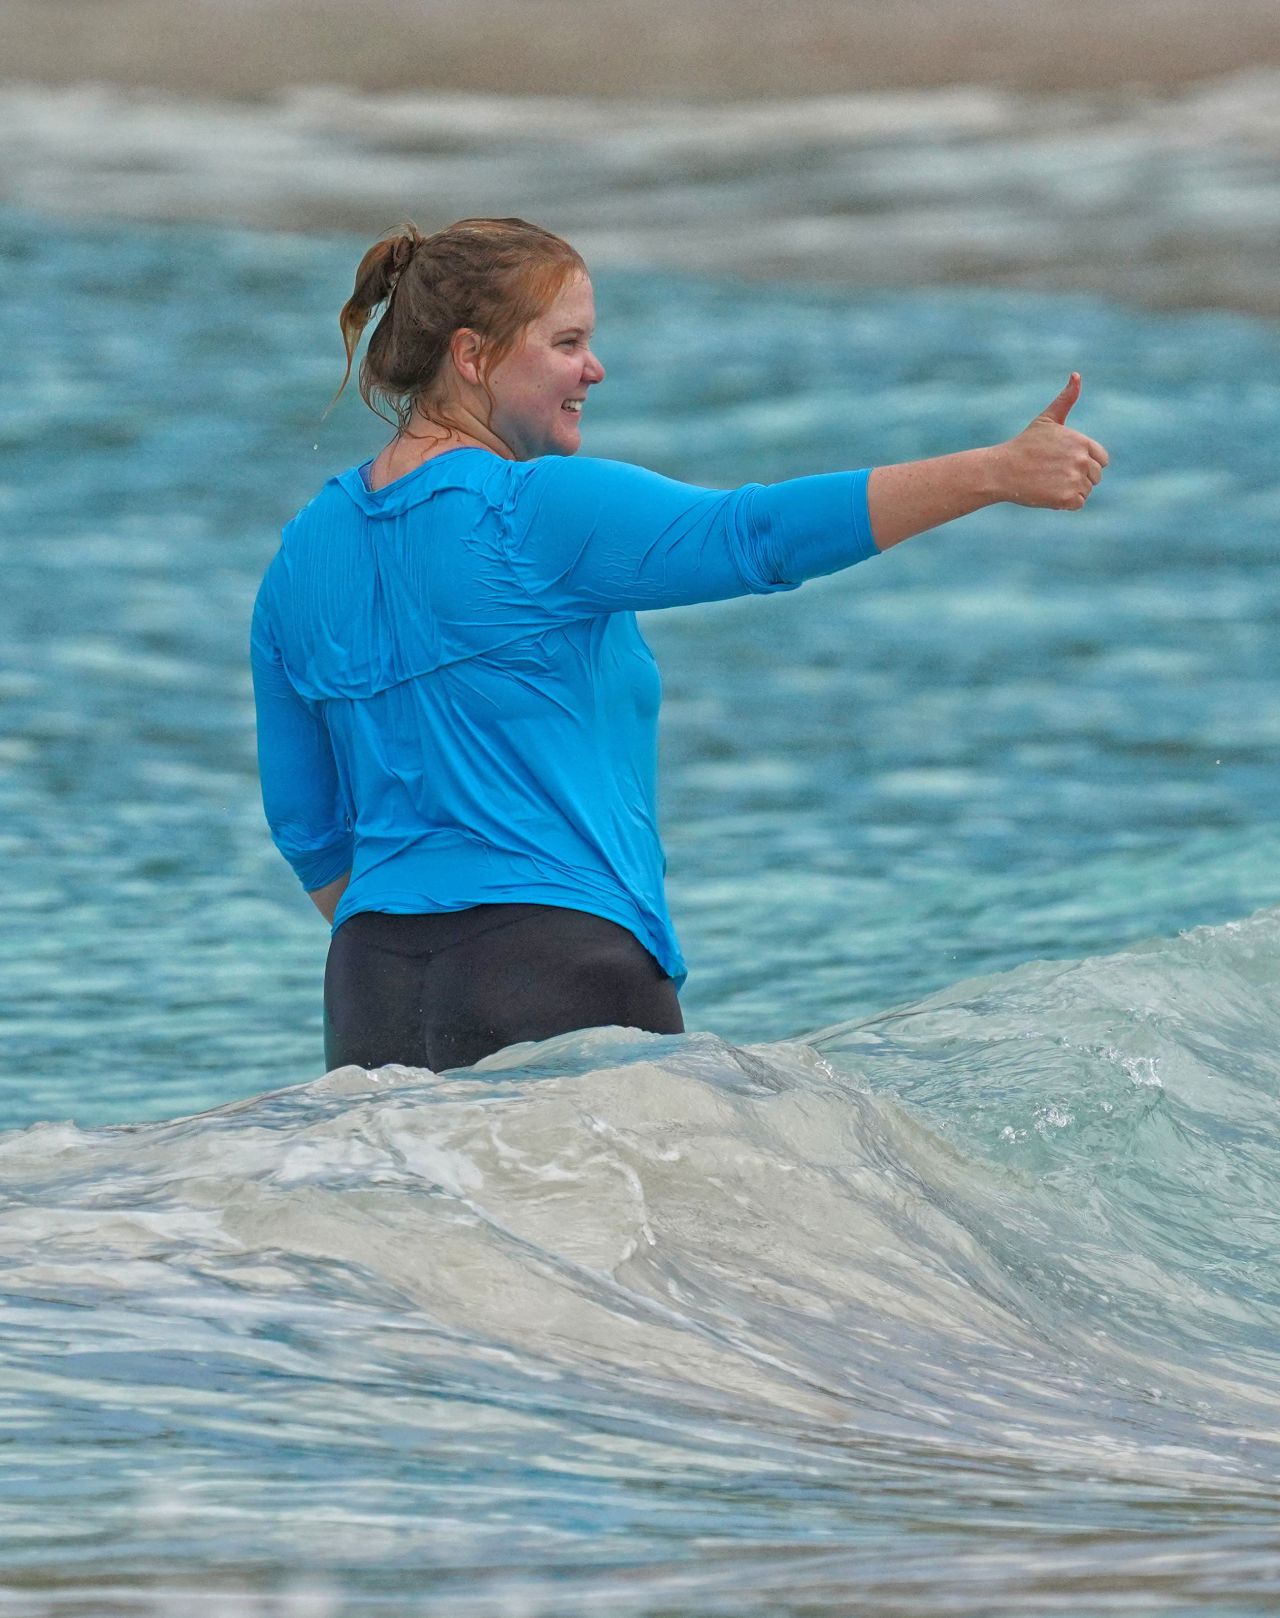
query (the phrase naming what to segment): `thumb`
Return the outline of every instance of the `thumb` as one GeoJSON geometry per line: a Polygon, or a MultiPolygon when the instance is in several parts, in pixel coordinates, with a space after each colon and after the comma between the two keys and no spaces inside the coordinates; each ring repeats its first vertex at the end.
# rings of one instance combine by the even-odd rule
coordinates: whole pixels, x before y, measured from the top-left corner
{"type": "Polygon", "coordinates": [[[1081,374],[1072,372],[1067,384],[1042,414],[1058,424],[1065,424],[1068,414],[1080,396],[1081,386],[1081,374]]]}

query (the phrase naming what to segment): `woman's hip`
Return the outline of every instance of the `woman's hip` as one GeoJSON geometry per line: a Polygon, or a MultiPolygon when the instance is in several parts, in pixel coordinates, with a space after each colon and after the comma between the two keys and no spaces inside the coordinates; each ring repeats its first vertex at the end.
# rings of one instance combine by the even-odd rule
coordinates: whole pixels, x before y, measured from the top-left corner
{"type": "Polygon", "coordinates": [[[485,904],[458,911],[405,915],[361,911],[338,927],[331,942],[325,982],[326,1058],[330,1067],[352,1063],[367,1067],[393,1062],[439,1069],[467,1065],[506,1045],[584,1028],[617,1024],[662,1033],[684,1031],[675,985],[637,937],[621,925],[587,912],[537,904],[485,904]]]}

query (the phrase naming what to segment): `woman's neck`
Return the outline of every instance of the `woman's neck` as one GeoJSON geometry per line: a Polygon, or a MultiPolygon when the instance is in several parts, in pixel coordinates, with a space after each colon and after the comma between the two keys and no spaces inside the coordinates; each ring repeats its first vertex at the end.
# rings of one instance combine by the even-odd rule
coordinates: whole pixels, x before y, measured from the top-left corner
{"type": "Polygon", "coordinates": [[[514,459],[511,449],[494,433],[490,427],[463,403],[455,404],[448,412],[448,422],[435,421],[418,410],[414,411],[406,428],[393,443],[404,446],[404,453],[424,460],[452,449],[464,447],[484,448],[506,459],[514,459]]]}
{"type": "Polygon", "coordinates": [[[458,448],[482,448],[509,460],[513,458],[510,448],[480,422],[467,422],[465,430],[457,426],[441,424],[415,412],[408,425],[378,455],[370,469],[370,485],[376,489],[396,480],[432,458],[458,448]]]}

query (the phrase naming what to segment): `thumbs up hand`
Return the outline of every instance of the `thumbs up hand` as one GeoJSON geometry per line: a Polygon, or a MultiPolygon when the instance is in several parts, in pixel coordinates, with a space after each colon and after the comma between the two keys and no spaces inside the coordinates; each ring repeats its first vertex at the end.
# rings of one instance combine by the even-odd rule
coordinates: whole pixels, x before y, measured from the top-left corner
{"type": "Polygon", "coordinates": [[[1025,506],[1074,511],[1082,508],[1110,459],[1101,445],[1065,424],[1080,393],[1080,375],[1073,372],[1062,392],[1018,435],[1002,444],[919,461],[872,468],[867,484],[868,513],[875,546],[882,551],[909,537],[995,503],[1010,502],[1025,506]]]}
{"type": "Polygon", "coordinates": [[[990,451],[996,474],[997,499],[1031,507],[1074,511],[1082,508],[1110,460],[1102,445],[1066,426],[1066,418],[1081,394],[1081,375],[1073,372],[1063,390],[1018,436],[990,451]]]}

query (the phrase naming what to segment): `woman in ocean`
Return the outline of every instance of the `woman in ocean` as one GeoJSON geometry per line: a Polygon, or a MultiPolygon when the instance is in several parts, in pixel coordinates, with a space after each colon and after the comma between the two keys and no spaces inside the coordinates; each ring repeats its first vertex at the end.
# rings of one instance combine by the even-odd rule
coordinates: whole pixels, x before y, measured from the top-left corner
{"type": "Polygon", "coordinates": [[[638,467],[577,456],[589,393],[606,375],[593,350],[593,288],[581,256],[559,237],[518,219],[466,219],[426,238],[409,226],[366,252],[341,319],[348,369],[370,315],[385,303],[358,373],[366,402],[392,407],[399,430],[377,457],[332,479],[288,525],[258,595],[251,634],[262,792],[273,839],[333,929],[325,978],[326,1063],[458,1068],[512,1043],[608,1024],[676,1034],[685,969],[665,902],[654,787],[660,682],[635,612],[788,589],[867,559],[911,536],[996,502],[1079,511],[1108,464],[1103,447],[1064,424],[1081,385],[1076,373],[1046,411],[1009,442],[922,461],[719,491],[681,484],[638,467]]]}

